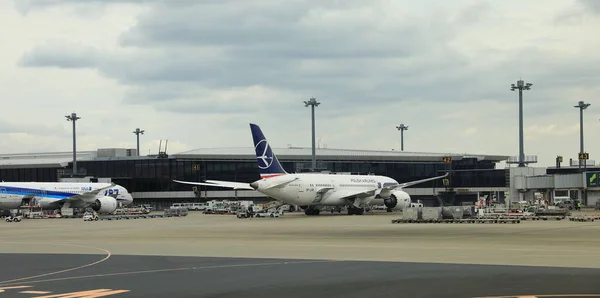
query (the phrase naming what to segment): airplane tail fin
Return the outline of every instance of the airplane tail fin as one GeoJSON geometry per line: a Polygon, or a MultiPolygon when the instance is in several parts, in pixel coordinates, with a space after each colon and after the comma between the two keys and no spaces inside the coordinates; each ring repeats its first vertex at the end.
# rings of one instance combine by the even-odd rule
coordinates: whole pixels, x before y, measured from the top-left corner
{"type": "Polygon", "coordinates": [[[257,161],[261,178],[268,178],[287,174],[281,165],[271,148],[267,140],[259,126],[255,124],[250,123],[250,127],[253,139],[257,161]]]}

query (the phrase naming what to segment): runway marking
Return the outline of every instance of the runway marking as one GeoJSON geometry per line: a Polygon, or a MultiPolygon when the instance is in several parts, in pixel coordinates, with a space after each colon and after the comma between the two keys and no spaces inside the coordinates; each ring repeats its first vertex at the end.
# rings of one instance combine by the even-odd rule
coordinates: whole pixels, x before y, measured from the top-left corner
{"type": "Polygon", "coordinates": [[[103,262],[107,260],[112,256],[111,252],[103,248],[87,246],[71,244],[63,244],[43,243],[21,242],[2,241],[1,243],[24,244],[36,244],[62,246],[81,247],[85,248],[89,248],[102,251],[108,254],[102,259],[88,264],[75,267],[58,271],[26,277],[14,279],[10,280],[0,281],[0,285],[5,284],[12,283],[18,281],[26,280],[41,277],[63,273],[80,269],[93,266],[103,262]]]}
{"type": "Polygon", "coordinates": [[[562,297],[564,298],[579,297],[600,297],[600,294],[550,294],[546,295],[524,295],[518,296],[520,295],[502,296],[489,296],[473,297],[476,298],[549,298],[554,297],[558,298],[562,297]]]}
{"type": "Polygon", "coordinates": [[[193,270],[216,269],[224,268],[247,267],[269,266],[274,265],[290,265],[299,264],[322,263],[343,262],[345,261],[329,260],[317,260],[315,261],[289,261],[283,262],[261,263],[240,264],[220,265],[193,267],[170,268],[162,269],[143,270],[137,271],[121,272],[101,274],[78,276],[59,278],[31,281],[19,283],[20,284],[33,284],[37,283],[58,281],[73,280],[91,278],[125,275],[130,275],[152,273],[171,272],[193,270]]]}
{"type": "Polygon", "coordinates": [[[7,287],[0,287],[0,293],[5,292],[5,290],[16,289],[26,288],[30,288],[33,286],[9,286],[7,287]]]}
{"type": "Polygon", "coordinates": [[[52,292],[50,291],[22,291],[18,293],[27,294],[47,294],[52,292]]]}

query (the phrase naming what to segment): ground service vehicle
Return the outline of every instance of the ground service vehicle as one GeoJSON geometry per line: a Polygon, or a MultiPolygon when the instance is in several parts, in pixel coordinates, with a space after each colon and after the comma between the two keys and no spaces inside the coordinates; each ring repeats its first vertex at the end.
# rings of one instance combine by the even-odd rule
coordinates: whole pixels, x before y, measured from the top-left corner
{"type": "Polygon", "coordinates": [[[9,215],[11,216],[6,217],[5,220],[7,222],[20,222],[22,220],[22,216],[21,215],[15,216],[9,215]]]}

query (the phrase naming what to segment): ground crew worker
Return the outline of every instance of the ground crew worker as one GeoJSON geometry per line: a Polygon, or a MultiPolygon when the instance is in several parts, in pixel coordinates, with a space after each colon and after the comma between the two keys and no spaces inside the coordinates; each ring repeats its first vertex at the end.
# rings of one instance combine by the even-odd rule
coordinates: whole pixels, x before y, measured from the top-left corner
{"type": "Polygon", "coordinates": [[[253,207],[253,205],[251,205],[248,207],[248,211],[250,218],[253,218],[254,214],[253,207]]]}

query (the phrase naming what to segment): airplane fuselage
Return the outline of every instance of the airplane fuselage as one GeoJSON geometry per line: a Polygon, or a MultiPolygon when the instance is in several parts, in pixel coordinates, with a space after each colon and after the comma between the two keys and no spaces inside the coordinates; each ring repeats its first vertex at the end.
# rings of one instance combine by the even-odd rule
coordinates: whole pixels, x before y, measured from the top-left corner
{"type": "MultiPolygon", "coordinates": [[[[110,187],[111,183],[90,183],[34,182],[4,182],[0,184],[0,210],[15,209],[19,208],[26,200],[32,200],[38,205],[45,209],[55,209],[60,208],[59,202],[67,198],[86,193],[98,189],[110,187]]],[[[124,206],[132,203],[132,197],[125,188],[119,185],[116,185],[97,194],[98,197],[113,196],[117,202],[121,202],[124,206]]],[[[91,198],[74,202],[69,207],[76,208],[84,208],[95,202],[95,198],[91,198]]]]}
{"type": "Polygon", "coordinates": [[[383,176],[371,175],[347,175],[303,173],[301,174],[289,174],[262,179],[252,183],[257,186],[256,190],[272,198],[291,204],[303,206],[317,205],[338,206],[347,205],[350,203],[345,195],[349,191],[355,192],[361,190],[368,191],[373,189],[377,189],[373,194],[363,198],[363,203],[367,204],[377,197],[387,197],[392,193],[381,189],[386,186],[396,185],[399,183],[391,178],[383,176]]]}

